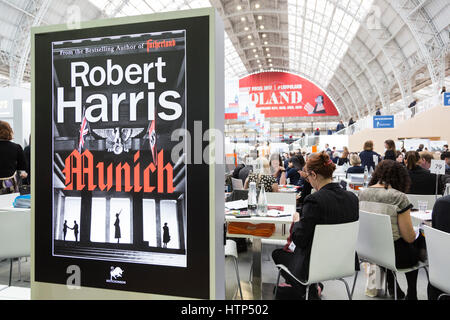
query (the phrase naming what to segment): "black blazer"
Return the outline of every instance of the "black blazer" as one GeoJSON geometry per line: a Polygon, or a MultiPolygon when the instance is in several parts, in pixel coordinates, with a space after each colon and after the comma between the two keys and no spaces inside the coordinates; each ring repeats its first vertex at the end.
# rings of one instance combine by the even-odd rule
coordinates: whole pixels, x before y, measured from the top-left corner
{"type": "MultiPolygon", "coordinates": [[[[436,175],[429,172],[430,171],[419,166],[417,166],[413,169],[408,171],[409,175],[411,179],[411,185],[408,194],[431,195],[435,194],[436,186],[436,175]]],[[[442,183],[442,179],[438,179],[438,194],[442,194],[444,187],[442,183]]]]}
{"type": "Polygon", "coordinates": [[[437,200],[433,208],[432,221],[432,227],[445,232],[450,233],[450,194],[437,200]]]}
{"type": "MultiPolygon", "coordinates": [[[[293,259],[288,267],[291,272],[297,277],[304,280],[308,279],[310,255],[314,234],[315,226],[319,224],[339,224],[353,222],[359,220],[359,202],[357,197],[354,193],[344,190],[336,183],[330,183],[318,191],[306,197],[302,206],[301,217],[300,221],[294,224],[292,231],[291,238],[296,246],[293,259]]],[[[357,265],[357,261],[355,261],[355,269],[357,265]]]]}

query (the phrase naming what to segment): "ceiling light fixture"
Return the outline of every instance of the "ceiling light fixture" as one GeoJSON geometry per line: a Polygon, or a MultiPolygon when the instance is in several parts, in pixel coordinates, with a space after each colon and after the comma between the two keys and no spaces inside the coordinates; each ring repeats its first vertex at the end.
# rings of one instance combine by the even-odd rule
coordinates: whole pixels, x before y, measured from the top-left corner
{"type": "Polygon", "coordinates": [[[269,43],[266,41],[263,43],[266,45],[269,43]]]}
{"type": "Polygon", "coordinates": [[[241,21],[244,22],[246,21],[246,18],[245,17],[241,17],[241,21]]]}
{"type": "Polygon", "coordinates": [[[252,39],[252,36],[250,35],[248,35],[248,39],[252,39]]]}
{"type": "Polygon", "coordinates": [[[255,54],[255,58],[258,58],[258,56],[259,55],[255,54]]]}
{"type": "Polygon", "coordinates": [[[258,16],[258,20],[262,20],[262,16],[260,16],[262,15],[258,16]]]}
{"type": "Polygon", "coordinates": [[[256,52],[258,50],[254,49],[253,48],[253,52],[256,52]]]}
{"type": "Polygon", "coordinates": [[[256,9],[260,8],[260,4],[258,3],[256,3],[255,6],[256,9]]]}
{"type": "Polygon", "coordinates": [[[252,46],[255,44],[252,42],[249,44],[252,46]]]}
{"type": "Polygon", "coordinates": [[[261,24],[260,29],[264,29],[264,25],[262,25],[261,24]]]}
{"type": "Polygon", "coordinates": [[[266,34],[262,34],[262,37],[265,38],[266,38],[266,34]]]}
{"type": "Polygon", "coordinates": [[[249,27],[245,27],[244,30],[247,31],[249,30],[249,27]]]}
{"type": "Polygon", "coordinates": [[[237,8],[237,10],[241,10],[242,8],[242,6],[238,5],[237,8]]]}
{"type": "Polygon", "coordinates": [[[269,48],[266,48],[266,51],[269,51],[269,48]]]}
{"type": "Polygon", "coordinates": [[[267,54],[267,57],[270,57],[270,54],[267,54]]]}

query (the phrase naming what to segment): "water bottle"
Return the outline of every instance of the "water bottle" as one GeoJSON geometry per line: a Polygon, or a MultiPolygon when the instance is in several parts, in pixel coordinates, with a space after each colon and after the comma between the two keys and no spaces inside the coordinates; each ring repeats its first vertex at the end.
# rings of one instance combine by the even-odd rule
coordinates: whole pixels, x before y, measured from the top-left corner
{"type": "Polygon", "coordinates": [[[367,187],[368,183],[368,178],[369,172],[367,166],[365,166],[364,173],[364,187],[367,187]]]}
{"type": "Polygon", "coordinates": [[[248,213],[251,215],[256,215],[257,203],[257,198],[256,183],[254,182],[250,182],[248,196],[248,213]]]}
{"type": "Polygon", "coordinates": [[[450,195],[450,183],[447,183],[446,186],[444,194],[444,196],[446,196],[450,195]]]}
{"type": "Polygon", "coordinates": [[[258,215],[262,216],[266,216],[267,214],[267,200],[265,192],[264,184],[261,184],[261,187],[258,200],[258,205],[257,207],[258,215]]]}

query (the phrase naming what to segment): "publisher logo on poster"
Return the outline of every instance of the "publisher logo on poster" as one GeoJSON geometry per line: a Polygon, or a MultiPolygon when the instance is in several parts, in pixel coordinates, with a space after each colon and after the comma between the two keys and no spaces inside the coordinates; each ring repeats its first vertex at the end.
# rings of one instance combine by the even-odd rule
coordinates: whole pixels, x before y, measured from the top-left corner
{"type": "Polygon", "coordinates": [[[123,275],[124,270],[119,267],[117,267],[111,266],[110,273],[110,279],[107,279],[106,282],[109,283],[126,284],[126,281],[121,280],[117,280],[118,278],[122,278],[122,273],[123,275]]]}

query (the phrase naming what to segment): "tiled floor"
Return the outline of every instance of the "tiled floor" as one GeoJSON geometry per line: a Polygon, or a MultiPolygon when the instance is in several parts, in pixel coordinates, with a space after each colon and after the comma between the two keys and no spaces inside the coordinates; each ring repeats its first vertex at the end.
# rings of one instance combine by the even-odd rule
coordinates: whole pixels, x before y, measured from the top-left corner
{"type": "Polygon", "coordinates": [[[11,287],[8,287],[9,277],[10,264],[9,260],[5,260],[0,262],[0,300],[30,300],[30,258],[27,259],[23,258],[21,260],[21,281],[19,281],[18,264],[17,260],[14,261],[13,266],[13,270],[11,287]]]}

